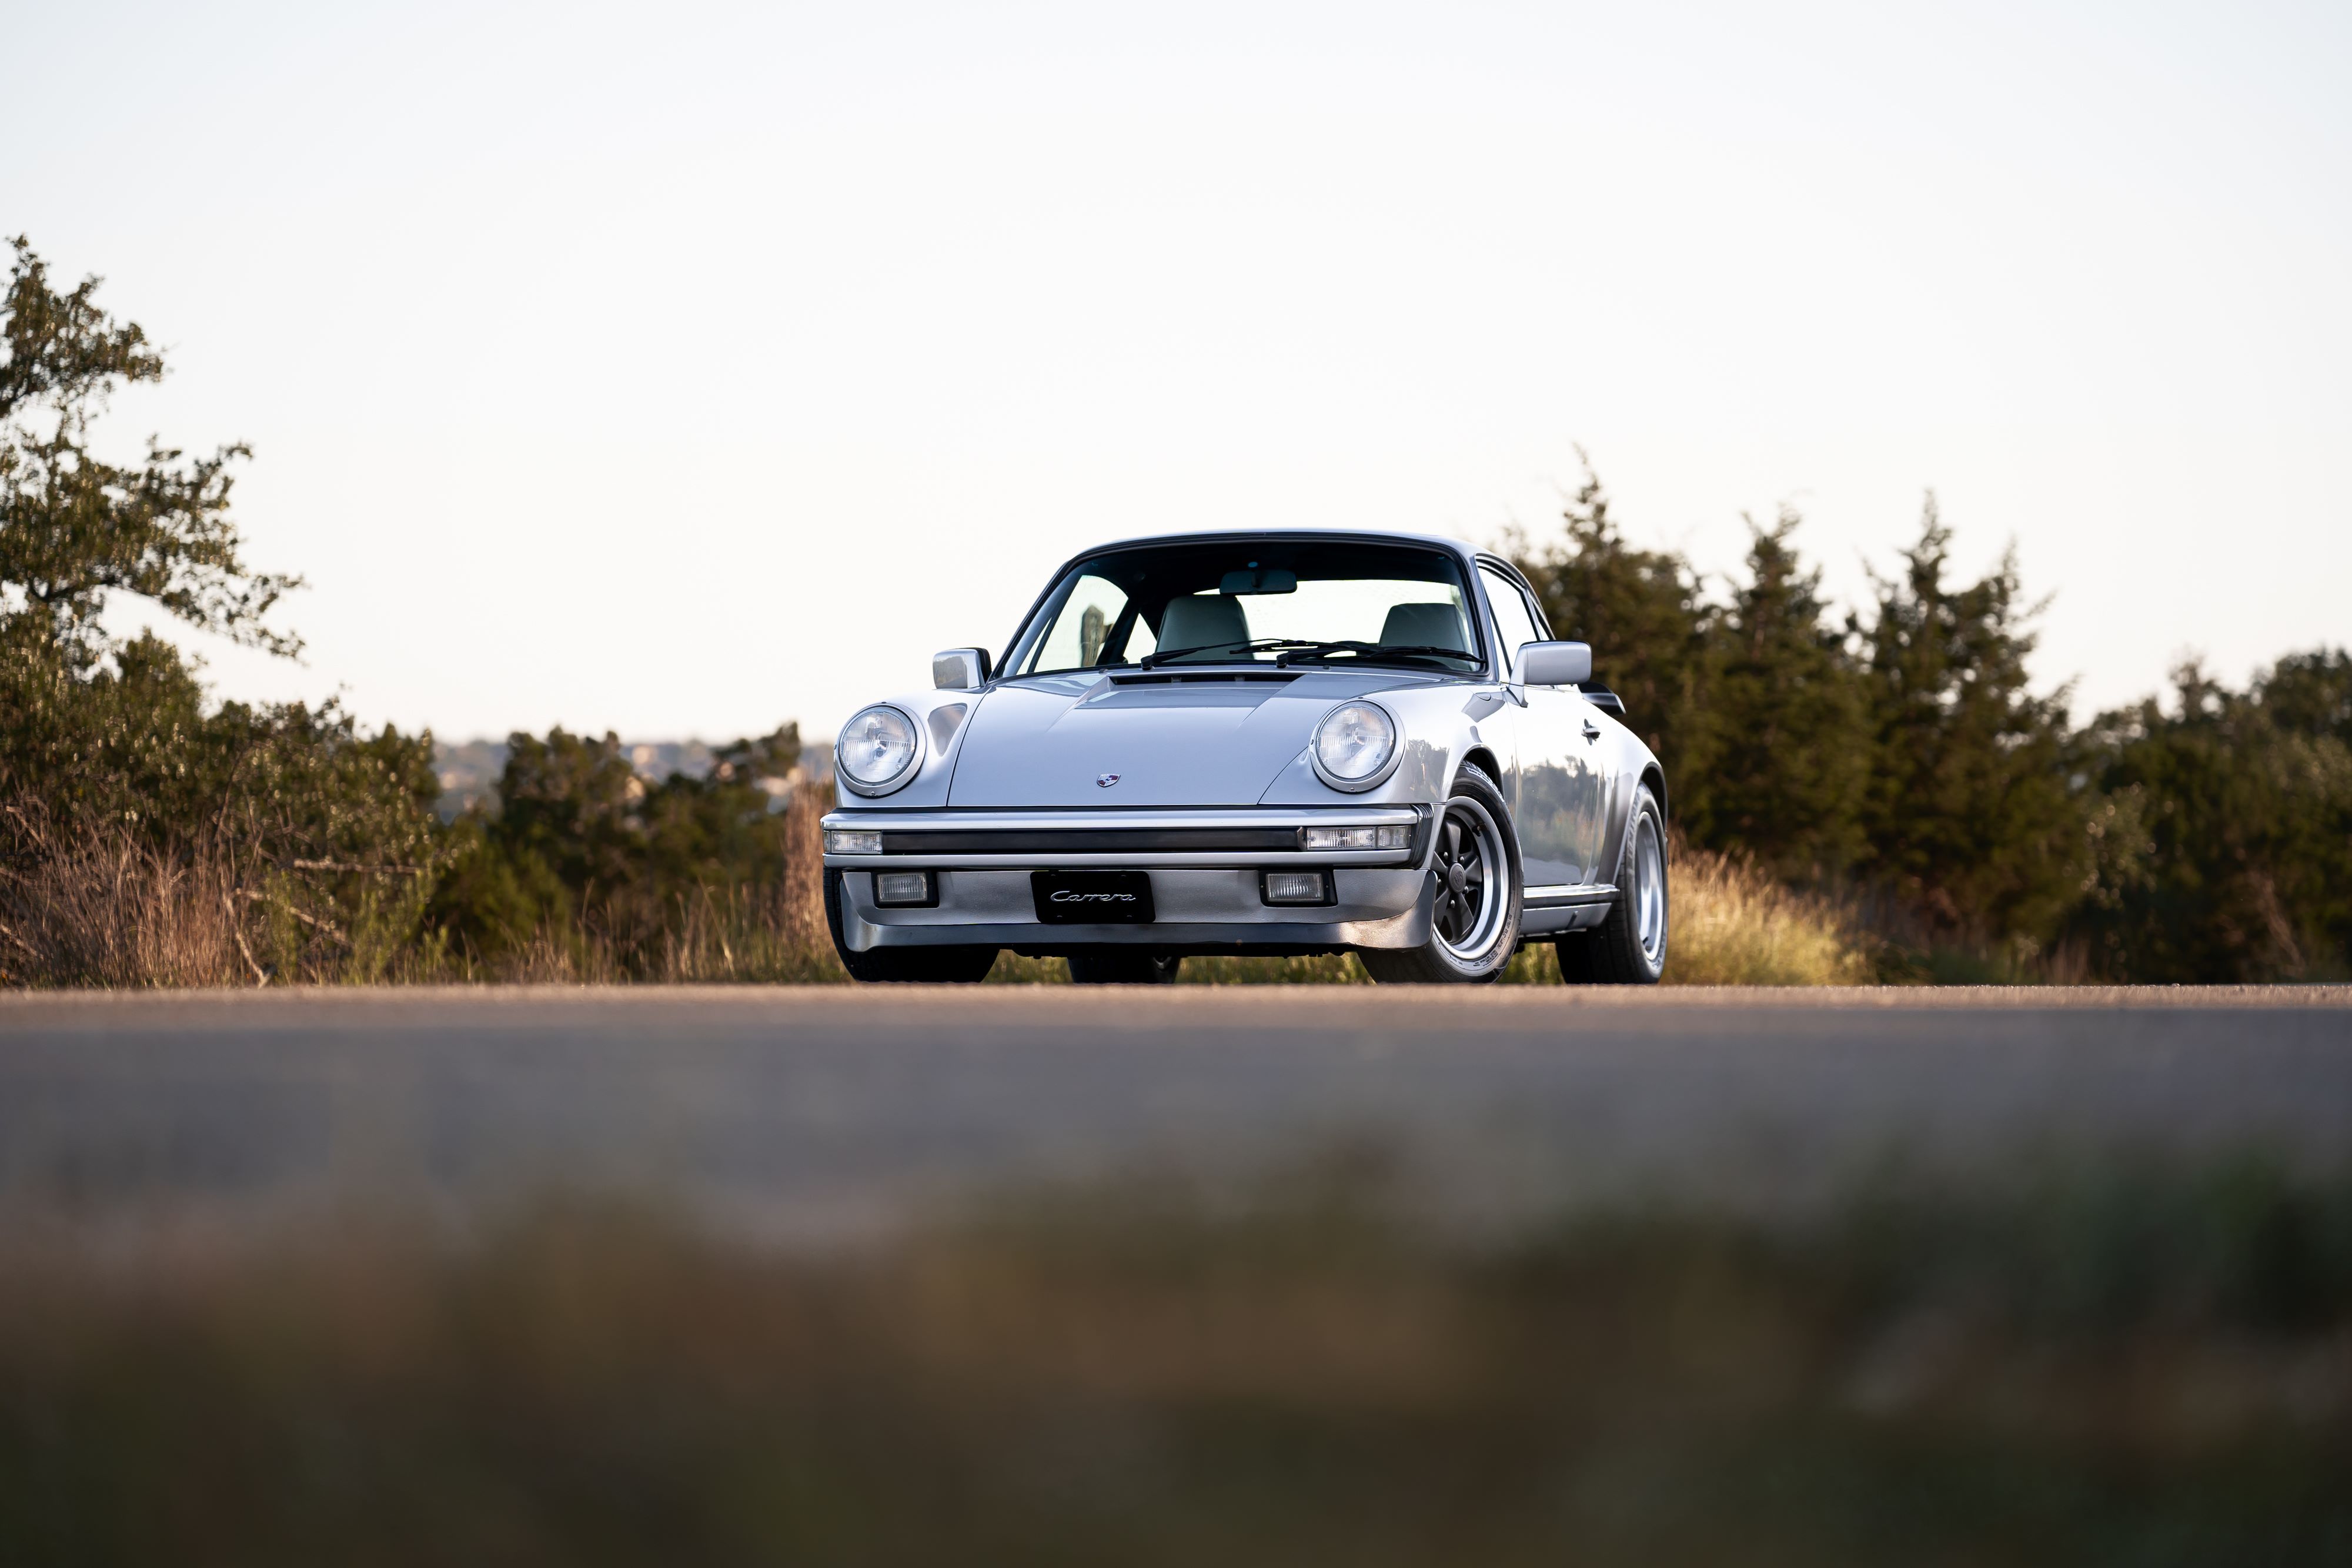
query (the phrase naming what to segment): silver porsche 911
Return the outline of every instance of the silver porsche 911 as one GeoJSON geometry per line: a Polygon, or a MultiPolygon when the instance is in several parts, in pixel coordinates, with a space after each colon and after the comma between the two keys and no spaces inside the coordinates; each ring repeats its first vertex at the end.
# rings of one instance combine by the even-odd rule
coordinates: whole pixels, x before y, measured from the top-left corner
{"type": "Polygon", "coordinates": [[[1527,941],[1556,941],[1569,979],[1654,984],[1667,957],[1666,796],[1660,763],[1622,723],[1617,699],[1593,682],[1590,647],[1552,639],[1535,595],[1510,563],[1452,540],[1403,535],[1315,531],[1173,536],[1102,546],[1064,565],[1024,618],[1000,664],[975,647],[935,657],[932,690],[874,704],[849,719],[834,750],[840,808],[824,818],[825,907],[842,962],[860,980],[977,981],[1002,950],[1066,956],[1077,981],[1168,982],[1186,955],[1353,952],[1381,982],[1487,982],[1527,941]]]}

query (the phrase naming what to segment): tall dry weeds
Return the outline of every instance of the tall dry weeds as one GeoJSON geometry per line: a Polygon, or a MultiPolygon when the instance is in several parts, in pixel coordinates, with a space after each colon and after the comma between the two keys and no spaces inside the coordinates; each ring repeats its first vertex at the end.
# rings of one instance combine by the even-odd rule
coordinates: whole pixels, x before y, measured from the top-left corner
{"type": "Polygon", "coordinates": [[[251,958],[237,915],[241,883],[226,856],[215,852],[172,857],[138,842],[124,832],[58,834],[37,810],[12,806],[5,810],[7,854],[0,862],[0,985],[125,988],[250,984],[263,973],[251,958]]]}
{"type": "Polygon", "coordinates": [[[1671,858],[1669,945],[1664,983],[1686,985],[1848,986],[1872,983],[1875,977],[1869,938],[1853,911],[1824,896],[1788,889],[1761,870],[1752,860],[1677,845],[1671,858]]]}
{"type": "Polygon", "coordinates": [[[354,864],[267,852],[265,836],[241,837],[220,824],[186,844],[154,845],[122,827],[57,826],[36,803],[0,807],[0,985],[36,988],[145,988],[311,983],[368,983],[441,977],[446,966],[439,946],[420,939],[420,916],[431,886],[429,866],[354,864]]]}
{"type": "MultiPolygon", "coordinates": [[[[1874,982],[1874,940],[1849,908],[1821,895],[1791,891],[1748,861],[1675,842],[1669,856],[1669,930],[1665,985],[1851,986],[1874,982]]],[[[1559,981],[1557,952],[1548,942],[1529,945],[1510,963],[1505,983],[1552,984],[1559,981]]]]}

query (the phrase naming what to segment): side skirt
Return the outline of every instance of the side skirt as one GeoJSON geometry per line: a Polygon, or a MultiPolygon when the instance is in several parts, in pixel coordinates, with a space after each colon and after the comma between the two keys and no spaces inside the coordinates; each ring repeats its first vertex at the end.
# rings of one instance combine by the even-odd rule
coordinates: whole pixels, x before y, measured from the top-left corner
{"type": "Polygon", "coordinates": [[[1525,890],[1521,936],[1533,938],[1595,928],[1602,923],[1619,896],[1615,886],[1591,887],[1536,886],[1525,890]]]}

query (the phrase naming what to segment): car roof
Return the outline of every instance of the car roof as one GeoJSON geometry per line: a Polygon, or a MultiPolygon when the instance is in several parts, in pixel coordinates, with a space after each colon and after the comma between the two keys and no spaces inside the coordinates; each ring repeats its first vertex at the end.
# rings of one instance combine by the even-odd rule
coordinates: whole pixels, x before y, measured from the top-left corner
{"type": "Polygon", "coordinates": [[[1354,528],[1297,528],[1276,529],[1211,529],[1132,537],[1106,541],[1073,554],[1063,567],[1109,550],[1158,545],[1262,539],[1303,540],[1351,539],[1439,548],[1469,562],[1488,552],[1465,540],[1445,536],[1390,529],[1354,528]]]}

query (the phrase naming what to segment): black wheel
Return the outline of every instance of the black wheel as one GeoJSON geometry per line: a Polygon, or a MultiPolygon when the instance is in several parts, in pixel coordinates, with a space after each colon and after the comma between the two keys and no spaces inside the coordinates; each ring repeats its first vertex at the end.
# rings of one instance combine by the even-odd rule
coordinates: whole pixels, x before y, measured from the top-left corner
{"type": "Polygon", "coordinates": [[[1358,954],[1370,977],[1381,983],[1485,983],[1497,977],[1517,948],[1522,915],[1523,880],[1517,841],[1500,792],[1481,770],[1465,767],[1439,821],[1431,868],[1433,907],[1432,935],[1423,946],[1406,949],[1363,949],[1358,954]]]}
{"type": "Polygon", "coordinates": [[[1618,880],[1619,896],[1602,925],[1591,932],[1564,935],[1557,943],[1562,980],[1571,983],[1656,985],[1662,977],[1667,952],[1669,895],[1663,817],[1649,789],[1640,789],[1629,827],[1618,880]]]}
{"type": "Polygon", "coordinates": [[[1181,955],[1162,955],[1114,947],[1069,956],[1068,962],[1072,982],[1078,984],[1119,984],[1160,985],[1175,983],[1181,965],[1181,955]]]}
{"type": "Polygon", "coordinates": [[[824,893],[828,926],[841,963],[854,979],[863,982],[925,983],[978,983],[988,974],[997,956],[996,948],[965,946],[885,948],[853,953],[845,943],[841,885],[842,871],[829,870],[824,873],[824,893]]]}

